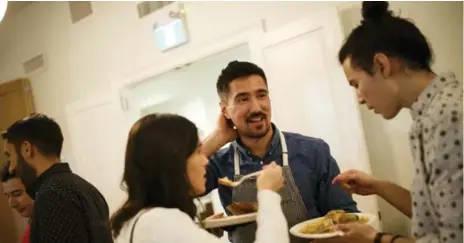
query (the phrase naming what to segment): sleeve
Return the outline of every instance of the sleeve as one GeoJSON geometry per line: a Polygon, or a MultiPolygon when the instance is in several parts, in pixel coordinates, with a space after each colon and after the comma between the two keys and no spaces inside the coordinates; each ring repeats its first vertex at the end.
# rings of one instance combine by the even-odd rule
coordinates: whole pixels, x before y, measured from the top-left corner
{"type": "Polygon", "coordinates": [[[359,212],[357,205],[350,194],[344,190],[337,184],[332,184],[333,179],[340,174],[340,170],[338,165],[334,158],[331,156],[330,151],[329,145],[325,142],[321,140],[322,144],[322,149],[321,149],[323,165],[325,168],[320,169],[319,188],[317,197],[318,199],[317,204],[321,214],[325,215],[327,213],[332,210],[340,209],[344,210],[348,212],[359,212]]]}
{"type": "MultiPolygon", "coordinates": [[[[134,242],[142,236],[145,242],[191,242],[214,243],[223,243],[222,240],[202,229],[196,224],[192,220],[189,216],[177,209],[156,209],[144,214],[140,219],[134,233],[134,242]],[[173,235],[173,229],[179,229],[173,235]],[[154,224],[154,222],[164,222],[161,224],[154,224]]],[[[255,243],[289,243],[289,238],[287,231],[287,224],[284,216],[280,208],[280,196],[276,193],[269,191],[262,191],[257,194],[260,205],[258,216],[258,221],[257,238],[255,243]]]]}
{"type": "Polygon", "coordinates": [[[47,191],[40,195],[40,199],[36,201],[34,213],[34,217],[32,221],[31,230],[31,243],[60,243],[64,242],[71,243],[76,243],[89,242],[85,221],[81,212],[76,204],[72,201],[72,197],[65,196],[56,191],[47,191]]]}
{"type": "Polygon", "coordinates": [[[206,171],[206,190],[204,194],[205,195],[206,195],[218,187],[218,180],[220,175],[218,165],[217,167],[218,159],[217,157],[214,153],[209,159],[208,166],[207,164],[206,171]]]}
{"type": "Polygon", "coordinates": [[[439,235],[439,241],[444,242],[448,240],[452,242],[463,242],[463,174],[462,143],[463,135],[462,106],[460,110],[450,111],[448,115],[441,116],[440,123],[432,127],[432,142],[426,146],[432,149],[430,155],[426,157],[426,162],[428,166],[427,175],[428,179],[426,183],[431,196],[432,206],[438,219],[439,235]]]}

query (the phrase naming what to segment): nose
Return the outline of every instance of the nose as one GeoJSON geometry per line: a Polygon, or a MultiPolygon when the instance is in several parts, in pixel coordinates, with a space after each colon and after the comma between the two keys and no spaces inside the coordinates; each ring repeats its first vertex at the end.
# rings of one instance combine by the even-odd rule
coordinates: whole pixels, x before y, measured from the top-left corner
{"type": "Polygon", "coordinates": [[[357,95],[357,99],[359,104],[364,104],[366,103],[364,98],[362,96],[360,92],[359,91],[359,90],[356,91],[357,95]]]}
{"type": "Polygon", "coordinates": [[[18,202],[15,198],[11,197],[8,198],[8,202],[10,206],[10,207],[14,208],[18,206],[18,202]]]}
{"type": "Polygon", "coordinates": [[[261,109],[261,106],[259,100],[257,98],[253,97],[251,100],[251,104],[249,105],[251,105],[250,110],[251,108],[251,112],[258,111],[262,110],[261,109]]]}
{"type": "Polygon", "coordinates": [[[209,161],[207,157],[205,156],[203,156],[202,166],[203,165],[205,167],[208,165],[209,161]]]}

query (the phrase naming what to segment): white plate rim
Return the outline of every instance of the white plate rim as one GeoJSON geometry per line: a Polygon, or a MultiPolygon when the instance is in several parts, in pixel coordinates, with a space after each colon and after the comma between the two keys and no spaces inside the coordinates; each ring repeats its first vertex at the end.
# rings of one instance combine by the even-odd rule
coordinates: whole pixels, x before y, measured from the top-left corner
{"type": "Polygon", "coordinates": [[[240,215],[233,215],[220,218],[216,219],[207,219],[203,221],[203,224],[205,229],[212,228],[217,228],[236,225],[243,224],[251,222],[256,221],[256,220],[258,213],[256,212],[257,213],[252,213],[240,215]]]}
{"type": "MultiPolygon", "coordinates": [[[[324,217],[319,217],[313,219],[307,220],[295,225],[294,226],[290,228],[289,232],[293,235],[300,238],[311,239],[323,239],[332,238],[338,236],[342,236],[343,234],[344,233],[339,231],[335,232],[320,234],[305,234],[299,233],[300,228],[310,222],[322,219],[324,217]]],[[[365,224],[371,225],[371,227],[373,223],[376,218],[376,216],[372,214],[368,213],[349,213],[352,214],[356,214],[356,215],[369,218],[368,222],[365,224]]]]}

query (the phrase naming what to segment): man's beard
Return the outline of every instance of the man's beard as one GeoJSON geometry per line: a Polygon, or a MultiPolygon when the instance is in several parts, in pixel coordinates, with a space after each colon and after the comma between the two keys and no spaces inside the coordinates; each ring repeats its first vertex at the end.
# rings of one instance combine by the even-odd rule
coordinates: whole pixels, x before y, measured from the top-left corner
{"type": "Polygon", "coordinates": [[[240,135],[247,138],[256,139],[260,139],[266,136],[270,130],[271,126],[268,122],[268,116],[263,112],[253,112],[255,113],[251,113],[246,119],[245,122],[247,123],[251,123],[251,119],[258,117],[262,117],[263,120],[264,118],[266,122],[261,126],[257,127],[259,131],[252,131],[255,130],[251,128],[251,127],[243,129],[244,130],[238,129],[239,136],[240,135]]]}
{"type": "Polygon", "coordinates": [[[21,154],[19,154],[18,159],[16,170],[16,173],[21,180],[25,187],[27,192],[31,198],[35,198],[35,190],[33,186],[37,178],[37,173],[36,169],[29,165],[21,154]]]}

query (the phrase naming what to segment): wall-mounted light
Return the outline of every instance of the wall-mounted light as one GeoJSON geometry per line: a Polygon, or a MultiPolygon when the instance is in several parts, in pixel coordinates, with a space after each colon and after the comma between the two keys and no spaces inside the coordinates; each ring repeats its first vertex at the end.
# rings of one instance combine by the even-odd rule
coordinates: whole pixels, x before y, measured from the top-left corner
{"type": "Polygon", "coordinates": [[[7,0],[0,0],[0,22],[2,21],[6,13],[8,2],[7,0]]]}

